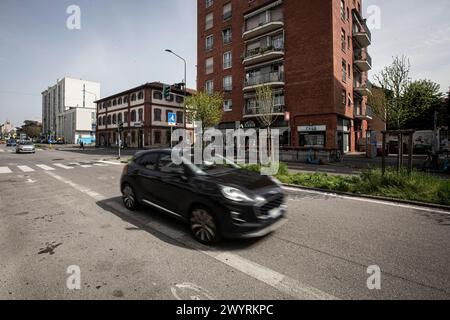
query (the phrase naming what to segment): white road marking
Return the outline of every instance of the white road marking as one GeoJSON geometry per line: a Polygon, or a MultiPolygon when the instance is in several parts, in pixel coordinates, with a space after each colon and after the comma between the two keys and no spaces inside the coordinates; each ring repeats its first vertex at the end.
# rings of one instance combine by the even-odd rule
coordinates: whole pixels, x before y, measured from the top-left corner
{"type": "Polygon", "coordinates": [[[54,164],[54,166],[56,166],[66,170],[70,170],[74,168],[73,167],[67,166],[63,164],[54,164]]]}
{"type": "Polygon", "coordinates": [[[119,165],[119,166],[121,165],[125,165],[122,163],[115,162],[109,161],[105,161],[101,160],[103,161],[97,161],[104,164],[119,165]]]}
{"type": "Polygon", "coordinates": [[[46,165],[40,164],[39,165],[35,165],[38,167],[46,171],[54,171],[55,169],[46,165]]]}
{"type": "Polygon", "coordinates": [[[108,167],[108,165],[106,164],[98,163],[94,163],[94,166],[103,167],[108,167]]]}
{"type": "MultiPolygon", "coordinates": [[[[299,281],[284,275],[261,265],[234,254],[215,250],[200,244],[195,241],[189,236],[180,231],[170,229],[170,228],[155,221],[146,223],[147,226],[152,228],[179,242],[239,271],[272,287],[279,291],[298,299],[322,299],[333,300],[338,298],[302,283],[299,281]]],[[[45,172],[50,176],[66,184],[98,201],[105,201],[107,198],[91,190],[59,176],[51,172],[45,172]]],[[[123,207],[112,201],[108,205],[137,221],[142,222],[134,215],[130,215],[130,212],[123,207]]]]}
{"type": "Polygon", "coordinates": [[[409,209],[417,210],[427,212],[438,213],[443,214],[450,215],[450,212],[437,209],[428,208],[417,206],[399,203],[373,199],[353,197],[350,196],[340,195],[333,193],[323,192],[312,190],[303,189],[299,189],[287,187],[283,187],[284,190],[314,194],[320,195],[324,195],[335,198],[363,202],[378,204],[395,207],[409,209]]]}
{"type": "Polygon", "coordinates": [[[4,174],[11,173],[13,172],[8,168],[10,167],[0,167],[0,174],[4,174]]]}
{"type": "Polygon", "coordinates": [[[0,149],[0,153],[3,153],[5,151],[2,149],[0,149]]]}
{"type": "Polygon", "coordinates": [[[94,191],[79,185],[71,181],[59,176],[52,172],[46,172],[47,174],[60,181],[87,195],[96,200],[97,201],[101,201],[106,199],[107,198],[103,196],[94,191]]]}
{"type": "Polygon", "coordinates": [[[33,172],[36,171],[28,166],[18,166],[19,169],[23,172],[33,172]]]}
{"type": "Polygon", "coordinates": [[[92,166],[90,165],[81,165],[82,168],[92,168],[92,166]]]}

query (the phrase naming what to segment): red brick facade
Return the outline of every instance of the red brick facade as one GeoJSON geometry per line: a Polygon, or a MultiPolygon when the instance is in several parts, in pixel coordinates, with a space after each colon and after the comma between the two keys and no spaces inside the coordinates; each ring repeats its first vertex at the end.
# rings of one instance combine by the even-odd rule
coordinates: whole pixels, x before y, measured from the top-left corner
{"type": "MultiPolygon", "coordinates": [[[[206,81],[213,80],[215,91],[223,92],[223,77],[231,75],[233,83],[232,92],[224,92],[224,99],[232,101],[232,111],[225,112],[223,119],[224,125],[232,126],[234,122],[258,121],[248,116],[245,97],[251,96],[251,88],[245,88],[245,80],[257,73],[257,79],[271,78],[278,73],[282,83],[270,83],[278,90],[284,90],[284,108],[280,109],[276,126],[286,130],[290,128],[290,143],[295,147],[306,143],[301,138],[310,139],[309,133],[301,133],[298,129],[307,130],[326,127],[324,147],[341,149],[345,151],[354,151],[365,134],[370,118],[366,117],[366,98],[354,92],[354,72],[363,85],[367,79],[367,72],[361,72],[354,62],[354,54],[361,46],[354,37],[356,31],[364,31],[370,39],[370,33],[360,17],[361,0],[344,0],[344,16],[341,16],[341,0],[250,0],[198,0],[198,90],[205,90],[206,81]],[[253,63],[244,61],[254,40],[270,43],[277,33],[284,34],[284,45],[282,50],[277,49],[272,60],[265,58],[264,62],[253,63]],[[232,51],[232,67],[228,69],[223,68],[223,54],[232,51]],[[223,44],[222,31],[227,28],[232,28],[232,41],[228,44],[223,44]],[[231,2],[231,19],[224,19],[224,7],[231,2]],[[213,57],[213,72],[206,74],[206,60],[213,57]],[[211,50],[206,50],[206,38],[211,35],[215,38],[211,50]],[[206,17],[213,13],[213,27],[206,30],[206,17]],[[342,68],[343,60],[345,60],[347,79],[343,81],[342,68]],[[256,27],[252,25],[256,12],[261,22],[256,27]],[[285,122],[284,111],[290,112],[290,122],[285,122]],[[278,24],[280,6],[282,14],[282,23],[278,24]],[[345,33],[345,46],[342,45],[342,32],[345,33]],[[263,75],[263,70],[271,69],[271,73],[263,75]],[[342,98],[345,91],[345,106],[342,98]],[[206,8],[206,2],[213,3],[206,8]],[[258,26],[265,31],[258,32],[258,26]],[[275,64],[283,66],[267,67],[275,64]],[[353,27],[359,21],[358,27],[353,27]]],[[[366,59],[366,45],[363,45],[361,56],[366,59]]],[[[268,50],[274,50],[273,44],[268,50]]],[[[287,144],[286,138],[282,143],[287,144]]]]}

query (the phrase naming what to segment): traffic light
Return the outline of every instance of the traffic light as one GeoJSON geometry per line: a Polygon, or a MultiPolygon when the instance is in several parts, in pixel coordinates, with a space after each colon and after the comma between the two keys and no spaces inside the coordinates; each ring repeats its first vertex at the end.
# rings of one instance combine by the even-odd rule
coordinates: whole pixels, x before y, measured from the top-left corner
{"type": "Polygon", "coordinates": [[[123,122],[120,122],[118,128],[119,132],[123,132],[123,122]]]}
{"type": "Polygon", "coordinates": [[[169,98],[169,97],[171,93],[171,87],[167,85],[164,85],[163,88],[163,94],[165,99],[169,98]]]}

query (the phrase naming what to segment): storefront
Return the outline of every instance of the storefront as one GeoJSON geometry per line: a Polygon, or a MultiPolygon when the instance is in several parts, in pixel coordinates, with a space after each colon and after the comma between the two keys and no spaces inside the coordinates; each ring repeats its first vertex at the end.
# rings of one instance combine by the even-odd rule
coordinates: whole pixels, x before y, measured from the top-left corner
{"type": "Polygon", "coordinates": [[[299,145],[301,147],[325,148],[327,141],[327,125],[311,125],[309,126],[300,126],[297,128],[299,145]]]}
{"type": "Polygon", "coordinates": [[[337,132],[336,139],[337,137],[337,142],[336,142],[338,149],[345,153],[346,153],[350,152],[352,147],[351,144],[351,133],[352,121],[347,119],[339,118],[338,121],[337,132]]]}

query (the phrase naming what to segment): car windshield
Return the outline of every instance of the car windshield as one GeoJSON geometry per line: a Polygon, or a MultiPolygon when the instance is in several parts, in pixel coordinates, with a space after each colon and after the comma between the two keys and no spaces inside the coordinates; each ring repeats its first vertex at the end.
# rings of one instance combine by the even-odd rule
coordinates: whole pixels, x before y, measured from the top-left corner
{"type": "Polygon", "coordinates": [[[24,141],[19,144],[23,145],[33,145],[33,143],[29,141],[24,141]]]}
{"type": "Polygon", "coordinates": [[[217,155],[213,156],[208,159],[204,159],[201,163],[195,163],[193,155],[187,157],[183,157],[183,162],[187,165],[197,174],[208,175],[231,170],[235,170],[241,168],[237,164],[230,160],[222,156],[217,155]]]}

